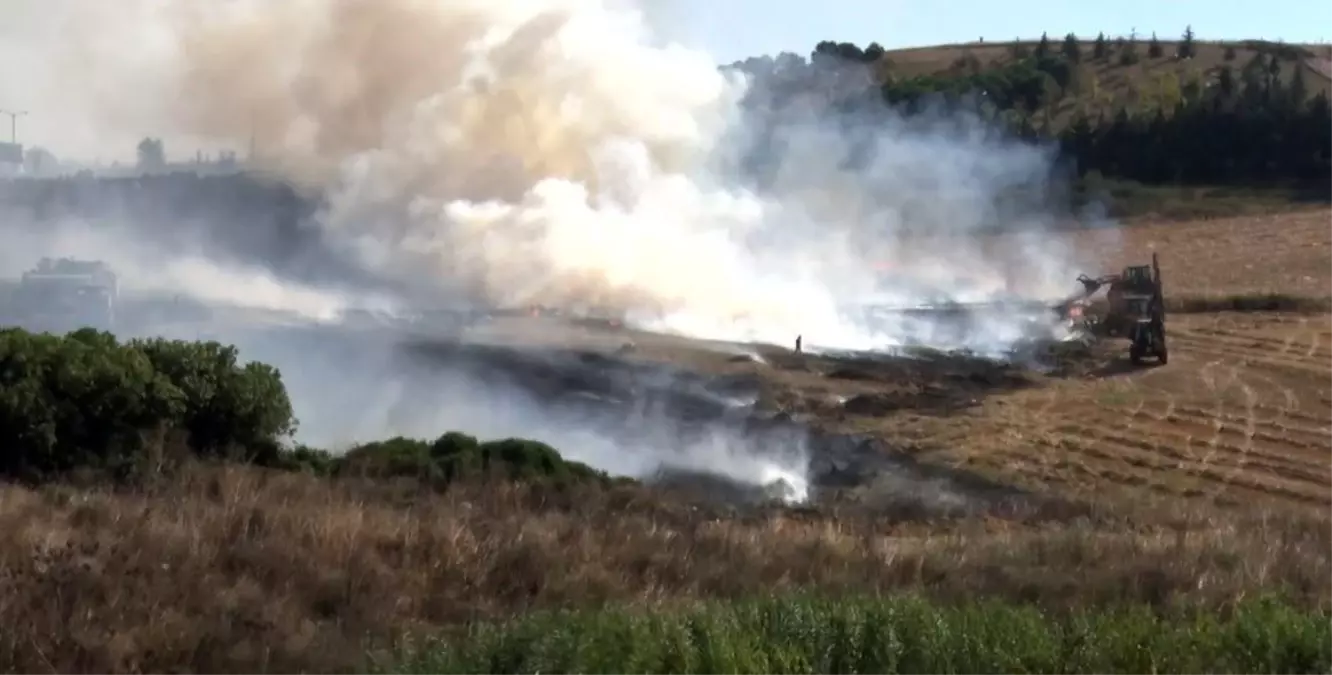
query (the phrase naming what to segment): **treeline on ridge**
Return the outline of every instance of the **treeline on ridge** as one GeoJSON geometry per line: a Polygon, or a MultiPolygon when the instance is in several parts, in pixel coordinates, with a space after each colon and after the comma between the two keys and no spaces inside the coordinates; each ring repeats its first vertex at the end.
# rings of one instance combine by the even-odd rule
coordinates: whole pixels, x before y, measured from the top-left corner
{"type": "Polygon", "coordinates": [[[85,472],[117,480],[160,473],[191,460],[242,462],[286,470],[300,470],[328,476],[410,477],[443,489],[456,481],[498,479],[569,485],[576,483],[610,483],[610,477],[581,463],[563,459],[556,450],[540,442],[513,438],[485,442],[461,433],[446,433],[432,442],[399,437],[358,446],[341,455],[290,443],[298,423],[278,369],[257,362],[239,363],[236,348],[213,342],[194,342],[156,338],[120,342],[111,334],[85,328],[62,336],[7,327],[0,334],[0,477],[35,483],[85,472]]]}
{"type": "Polygon", "coordinates": [[[731,66],[752,75],[764,91],[762,105],[779,107],[816,93],[831,109],[864,114],[873,110],[866,103],[883,103],[908,117],[932,111],[968,110],[1026,140],[1056,140],[1080,176],[1092,173],[1149,184],[1321,186],[1324,192],[1332,176],[1332,115],[1326,90],[1315,91],[1306,77],[1308,50],[1299,46],[1253,41],[1238,44],[1249,56],[1241,65],[1235,45],[1226,46],[1221,65],[1184,76],[1164,70],[1142,83],[1129,82],[1132,101],[1114,101],[1102,91],[1096,69],[1108,72],[1147,60],[1193,60],[1200,45],[1189,28],[1169,53],[1154,35],[1144,51],[1136,38],[1109,40],[1102,33],[1089,49],[1072,34],[1056,45],[1043,35],[1038,44],[1012,42],[1005,57],[985,65],[962,46],[962,55],[941,73],[897,75],[890,55],[875,43],[864,49],[848,43],[819,42],[808,60],[793,54],[744,61],[731,66]]]}

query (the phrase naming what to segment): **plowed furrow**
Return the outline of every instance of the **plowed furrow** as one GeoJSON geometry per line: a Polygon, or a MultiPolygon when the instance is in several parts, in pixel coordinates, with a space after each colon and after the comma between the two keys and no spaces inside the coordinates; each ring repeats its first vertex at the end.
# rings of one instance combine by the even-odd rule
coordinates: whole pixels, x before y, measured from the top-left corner
{"type": "Polygon", "coordinates": [[[1182,330],[1171,334],[1194,335],[1204,339],[1211,339],[1245,349],[1268,350],[1281,355],[1290,354],[1306,359],[1320,359],[1332,363],[1332,352],[1328,349],[1332,346],[1326,336],[1314,331],[1307,332],[1291,331],[1285,337],[1277,337],[1220,328],[1199,327],[1182,330]]]}
{"type": "Polygon", "coordinates": [[[1179,470],[1194,474],[1218,469],[1232,473],[1249,472],[1266,474],[1282,479],[1326,487],[1332,486],[1332,471],[1302,463],[1291,463],[1289,455],[1262,452],[1231,444],[1201,440],[1191,447],[1182,442],[1161,442],[1156,440],[1079,424],[1064,424],[1057,428],[1059,432],[1084,441],[1090,439],[1122,451],[1127,450],[1125,460],[1134,465],[1159,470],[1179,470]]]}
{"type": "Polygon", "coordinates": [[[1303,375],[1316,374],[1323,376],[1332,376],[1332,363],[1324,359],[1305,359],[1297,357],[1281,357],[1255,350],[1232,347],[1212,341],[1204,340],[1185,334],[1173,334],[1169,336],[1171,347],[1180,348],[1184,353],[1196,356],[1215,356],[1231,362],[1241,362],[1261,365],[1268,368],[1287,371],[1303,375]]]}
{"type": "Polygon", "coordinates": [[[1230,453],[1247,455],[1250,460],[1268,461],[1291,466],[1295,470],[1312,472],[1317,476],[1332,470],[1332,445],[1325,439],[1314,442],[1291,438],[1285,435],[1271,433],[1258,428],[1248,429],[1244,421],[1225,423],[1215,418],[1208,419],[1186,418],[1173,415],[1165,419],[1140,413],[1127,419],[1078,418],[1083,425],[1099,430],[1122,429],[1129,435],[1149,439],[1168,438],[1170,447],[1187,446],[1206,446],[1230,453]]]}
{"type": "MultiPolygon", "coordinates": [[[[1298,410],[1285,410],[1269,404],[1257,404],[1253,409],[1267,414],[1256,418],[1254,422],[1256,427],[1269,430],[1273,433],[1296,435],[1313,443],[1321,443],[1328,447],[1332,447],[1332,428],[1326,419],[1298,410]]],[[[1209,424],[1211,419],[1216,418],[1230,425],[1247,425],[1250,416],[1245,414],[1185,404],[1175,406],[1172,410],[1165,414],[1167,418],[1172,415],[1209,424]]]]}
{"type": "Polygon", "coordinates": [[[1042,473],[1059,475],[1063,481],[1073,485],[1079,483],[1078,478],[1090,479],[1084,482],[1098,483],[1111,482],[1125,485],[1140,486],[1152,484],[1151,471],[1140,474],[1124,471],[1125,466],[1132,466],[1120,457],[1086,448],[1083,444],[1071,442],[1067,439],[1040,439],[1036,444],[1056,450],[1056,455],[1038,465],[1032,464],[1017,451],[1010,455],[1015,462],[1027,461],[1027,472],[1040,468],[1036,473],[1042,473]]]}
{"type": "MultiPolygon", "coordinates": [[[[1067,466],[1083,466],[1085,473],[1103,481],[1107,480],[1121,484],[1155,489],[1176,494],[1201,494],[1214,498],[1240,491],[1262,497],[1326,506],[1328,501],[1325,489],[1292,489],[1291,484],[1262,481],[1252,474],[1227,472],[1208,467],[1181,474],[1201,484],[1198,488],[1190,489],[1164,484],[1152,478],[1156,471],[1149,471],[1147,476],[1104,468],[1106,464],[1124,466],[1145,466],[1142,458],[1119,453],[1122,447],[1111,448],[1103,444],[1066,442],[1060,444],[1066,449],[1077,452],[1081,457],[1098,460],[1095,466],[1088,462],[1068,461],[1067,466]]],[[[1234,503],[1244,503],[1244,498],[1234,503]]]]}

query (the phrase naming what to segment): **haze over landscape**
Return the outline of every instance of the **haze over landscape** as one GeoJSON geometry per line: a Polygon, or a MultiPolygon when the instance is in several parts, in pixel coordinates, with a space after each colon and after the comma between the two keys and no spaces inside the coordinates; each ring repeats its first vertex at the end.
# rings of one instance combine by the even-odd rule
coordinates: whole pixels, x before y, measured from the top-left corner
{"type": "Polygon", "coordinates": [[[906,5],[610,0],[12,0],[0,25],[0,110],[17,109],[18,148],[0,142],[0,529],[14,534],[0,555],[0,666],[17,671],[766,672],[1328,672],[1332,659],[1332,104],[1332,48],[1322,42],[1324,7],[1294,1],[1256,13],[1196,3],[906,5]]]}

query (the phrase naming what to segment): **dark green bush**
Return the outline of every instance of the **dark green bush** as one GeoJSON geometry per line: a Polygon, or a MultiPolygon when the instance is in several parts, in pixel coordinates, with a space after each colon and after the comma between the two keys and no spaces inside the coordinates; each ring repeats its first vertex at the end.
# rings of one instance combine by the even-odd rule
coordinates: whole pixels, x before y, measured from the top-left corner
{"type": "Polygon", "coordinates": [[[332,475],[338,466],[339,458],[324,450],[307,446],[301,443],[289,449],[279,449],[271,459],[267,461],[261,459],[256,462],[272,468],[290,471],[299,471],[321,476],[332,475]]]}
{"type": "Polygon", "coordinates": [[[437,440],[432,449],[445,477],[451,480],[483,475],[496,475],[513,480],[549,479],[559,482],[572,482],[603,479],[605,475],[581,463],[565,460],[555,449],[541,442],[512,438],[477,444],[475,440],[460,434],[449,434],[437,440]]]}
{"type": "Polygon", "coordinates": [[[158,432],[175,431],[186,437],[189,453],[205,458],[240,459],[268,467],[326,475],[355,475],[375,478],[412,477],[440,487],[456,480],[493,478],[566,484],[585,481],[608,482],[606,475],[578,462],[565,461],[552,447],[535,441],[508,439],[484,443],[462,433],[447,433],[432,442],[399,437],[358,446],[341,457],[306,446],[285,447],[297,424],[279,370],[260,363],[239,364],[236,348],[217,343],[154,339],[119,343],[113,335],[88,329],[60,336],[8,329],[0,334],[0,475],[32,480],[83,468],[123,473],[146,461],[152,438],[163,438],[158,432]]]}
{"type": "Polygon", "coordinates": [[[430,443],[400,436],[385,440],[367,443],[350,449],[337,463],[335,471],[338,475],[355,475],[375,478],[410,477],[425,480],[439,480],[442,475],[430,452],[430,443]]]}
{"type": "Polygon", "coordinates": [[[267,365],[253,362],[239,366],[236,348],[215,342],[189,342],[158,339],[131,341],[130,346],[146,355],[156,371],[164,375],[182,391],[186,401],[186,413],[182,426],[189,434],[190,446],[203,456],[216,456],[234,449],[256,450],[278,439],[291,436],[296,430],[296,420],[279,371],[267,365]]]}
{"type": "Polygon", "coordinates": [[[510,439],[482,442],[471,436],[456,432],[448,432],[432,442],[400,437],[361,445],[350,450],[337,463],[335,473],[379,478],[410,477],[441,484],[462,480],[482,480],[491,478],[520,481],[544,481],[563,484],[587,482],[608,482],[608,476],[584,464],[564,459],[557,451],[544,443],[520,439],[510,439]]]}
{"type": "Polygon", "coordinates": [[[85,329],[62,336],[30,333],[17,328],[0,331],[0,474],[32,480],[80,468],[124,472],[140,460],[154,431],[179,430],[188,432],[191,448],[207,456],[238,448],[275,455],[281,441],[295,429],[295,419],[278,371],[259,364],[237,365],[234,349],[216,344],[158,340],[119,343],[111,334],[85,329]]]}

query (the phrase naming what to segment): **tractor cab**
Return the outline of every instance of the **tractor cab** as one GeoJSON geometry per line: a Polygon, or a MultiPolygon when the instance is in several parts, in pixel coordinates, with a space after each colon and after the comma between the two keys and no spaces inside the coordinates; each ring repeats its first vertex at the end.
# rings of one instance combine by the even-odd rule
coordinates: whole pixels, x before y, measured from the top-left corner
{"type": "Polygon", "coordinates": [[[1133,290],[1142,293],[1152,293],[1156,285],[1153,277],[1151,265],[1127,266],[1122,273],[1120,282],[1126,290],[1133,290]]]}

